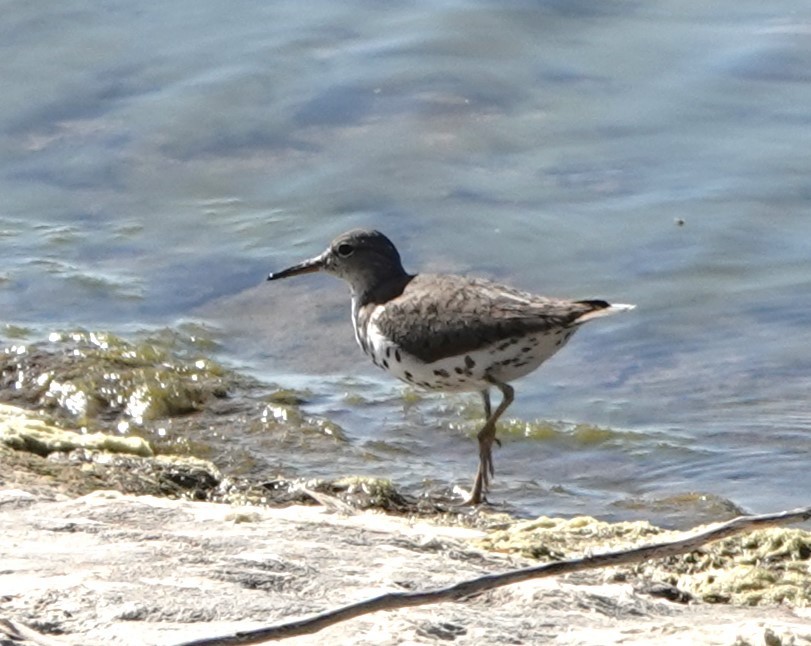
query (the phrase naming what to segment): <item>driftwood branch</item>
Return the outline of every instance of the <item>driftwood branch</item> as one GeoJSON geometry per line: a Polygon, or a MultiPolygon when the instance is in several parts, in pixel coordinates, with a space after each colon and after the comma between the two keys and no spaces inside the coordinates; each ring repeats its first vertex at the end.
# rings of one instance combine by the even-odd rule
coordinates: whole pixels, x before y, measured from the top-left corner
{"type": "Polygon", "coordinates": [[[14,622],[6,618],[0,618],[0,643],[13,643],[26,641],[30,644],[38,646],[65,646],[65,642],[58,639],[43,635],[24,624],[18,622],[14,622]]]}
{"type": "Polygon", "coordinates": [[[183,643],[177,646],[243,646],[314,633],[334,624],[377,611],[390,610],[456,600],[499,587],[533,579],[613,566],[630,564],[656,558],[663,558],[690,552],[709,542],[766,527],[802,522],[811,519],[811,507],[776,513],[739,517],[704,531],[682,539],[545,564],[464,581],[452,586],[424,592],[405,592],[389,593],[363,601],[340,607],[303,619],[220,637],[205,638],[183,643]]]}

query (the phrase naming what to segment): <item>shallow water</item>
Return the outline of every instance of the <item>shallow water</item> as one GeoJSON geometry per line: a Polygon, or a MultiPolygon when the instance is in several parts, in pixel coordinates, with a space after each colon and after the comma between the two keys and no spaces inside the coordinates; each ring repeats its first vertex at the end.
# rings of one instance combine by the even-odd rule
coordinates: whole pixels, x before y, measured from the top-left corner
{"type": "MultiPolygon", "coordinates": [[[[375,370],[353,345],[346,288],[330,277],[304,277],[286,284],[262,284],[265,273],[319,252],[335,234],[357,225],[379,227],[397,242],[408,268],[476,273],[550,295],[605,298],[639,305],[635,312],[591,324],[540,371],[518,383],[491,498],[524,513],[590,513],[601,517],[683,519],[724,498],[752,512],[809,504],[805,473],[811,448],[807,399],[811,380],[808,304],[811,293],[811,155],[811,12],[791,3],[575,2],[450,2],[409,4],[246,2],[178,2],[148,8],[123,2],[74,2],[58,11],[30,3],[4,3],[2,32],[4,100],[0,105],[0,322],[20,327],[31,341],[77,325],[126,335],[194,320],[213,327],[214,357],[270,382],[310,391],[306,412],[338,422],[349,439],[333,452],[318,443],[275,455],[270,438],[236,429],[227,444],[257,459],[254,467],[317,475],[353,472],[385,475],[412,491],[468,484],[475,468],[476,397],[413,396],[375,370]]],[[[5,341],[20,333],[0,326],[5,341]]]]}

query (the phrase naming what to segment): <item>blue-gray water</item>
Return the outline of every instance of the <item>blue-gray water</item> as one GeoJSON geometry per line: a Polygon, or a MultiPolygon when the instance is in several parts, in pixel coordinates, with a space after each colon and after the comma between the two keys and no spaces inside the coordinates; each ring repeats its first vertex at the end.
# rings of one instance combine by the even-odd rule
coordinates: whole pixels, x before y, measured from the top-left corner
{"type": "Polygon", "coordinates": [[[258,437],[232,436],[231,444],[267,457],[268,470],[327,476],[351,472],[385,475],[413,491],[452,483],[467,487],[475,469],[475,398],[431,396],[403,405],[402,386],[378,373],[353,345],[346,287],[330,277],[307,276],[285,284],[262,284],[267,272],[321,251],[333,235],[355,226],[377,226],[398,243],[408,268],[476,273],[545,294],[637,303],[635,312],[587,325],[560,355],[517,385],[518,400],[508,413],[513,429],[496,455],[495,501],[507,500],[526,513],[588,513],[605,517],[653,516],[691,492],[726,498],[751,512],[809,504],[811,348],[811,8],[784,0],[772,2],[412,2],[81,2],[64,3],[3,2],[0,29],[0,323],[26,326],[34,337],[75,326],[126,333],[193,320],[211,325],[223,346],[218,358],[269,381],[310,391],[309,412],[337,420],[351,441],[334,454],[315,451],[279,456],[258,437]],[[521,423],[538,421],[532,438],[522,436],[521,423]]]}

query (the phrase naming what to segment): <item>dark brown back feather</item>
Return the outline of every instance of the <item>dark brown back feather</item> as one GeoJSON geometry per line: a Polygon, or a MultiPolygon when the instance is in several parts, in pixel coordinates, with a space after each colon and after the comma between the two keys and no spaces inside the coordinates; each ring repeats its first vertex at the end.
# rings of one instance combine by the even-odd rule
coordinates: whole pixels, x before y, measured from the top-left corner
{"type": "Polygon", "coordinates": [[[529,334],[567,328],[577,325],[580,317],[590,312],[608,307],[608,303],[599,300],[571,301],[537,296],[486,280],[453,275],[419,274],[410,281],[401,294],[386,304],[385,312],[376,320],[381,332],[408,352],[426,363],[479,349],[484,345],[529,334]]]}

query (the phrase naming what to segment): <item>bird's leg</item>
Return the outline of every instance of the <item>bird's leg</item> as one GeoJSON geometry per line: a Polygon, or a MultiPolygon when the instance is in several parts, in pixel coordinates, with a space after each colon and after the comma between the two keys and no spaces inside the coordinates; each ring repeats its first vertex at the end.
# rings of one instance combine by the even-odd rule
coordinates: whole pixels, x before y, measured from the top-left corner
{"type": "Polygon", "coordinates": [[[481,391],[481,395],[483,400],[484,410],[484,415],[486,421],[491,415],[491,403],[489,389],[485,389],[481,391]]]}
{"type": "MultiPolygon", "coordinates": [[[[491,416],[492,411],[491,406],[490,394],[488,389],[486,389],[481,391],[484,407],[484,417],[487,421],[491,416]]],[[[496,437],[492,438],[496,444],[501,448],[501,441],[496,437]]]]}
{"type": "Polygon", "coordinates": [[[483,490],[486,491],[489,485],[490,477],[495,475],[492,456],[492,446],[494,442],[498,442],[496,435],[496,423],[502,415],[514,400],[514,390],[509,384],[497,381],[491,378],[487,380],[502,391],[502,400],[494,413],[488,415],[484,425],[477,435],[480,451],[480,471],[483,475],[483,490]]]}
{"type": "Polygon", "coordinates": [[[484,425],[477,435],[479,445],[480,461],[470,498],[464,504],[479,505],[484,499],[484,494],[489,486],[490,478],[495,475],[492,454],[492,446],[496,440],[496,424],[498,420],[514,400],[514,390],[509,384],[498,381],[488,376],[487,381],[499,389],[504,397],[494,412],[490,413],[489,391],[482,391],[485,407],[486,420],[484,425]]]}

